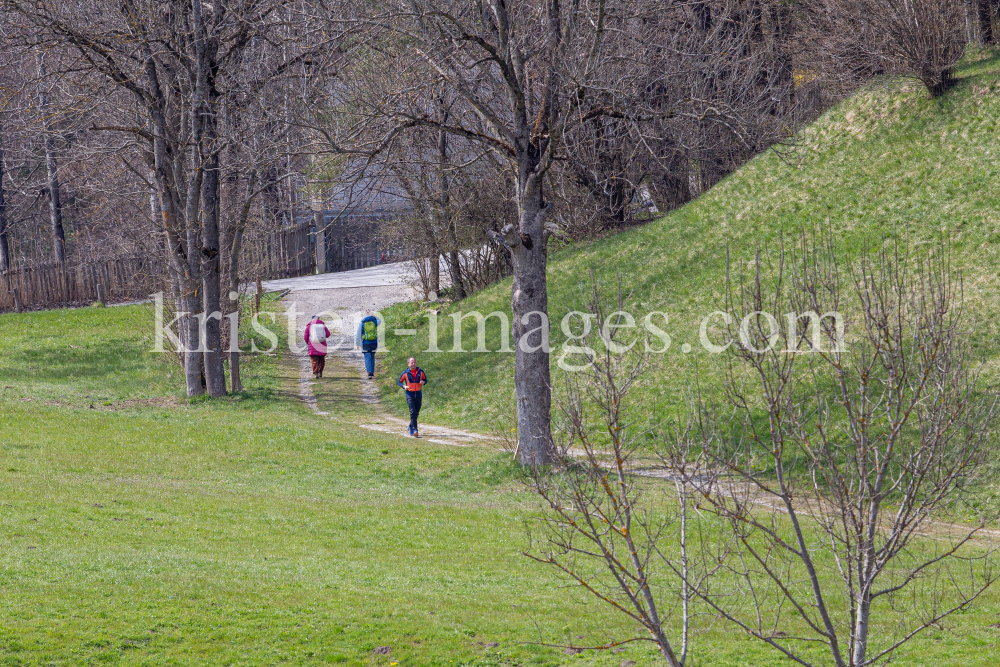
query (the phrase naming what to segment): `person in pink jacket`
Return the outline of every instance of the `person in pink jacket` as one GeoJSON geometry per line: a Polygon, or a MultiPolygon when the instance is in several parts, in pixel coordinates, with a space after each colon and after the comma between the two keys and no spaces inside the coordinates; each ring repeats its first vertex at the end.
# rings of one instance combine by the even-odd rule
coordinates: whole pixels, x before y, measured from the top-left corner
{"type": "Polygon", "coordinates": [[[321,378],[325,367],[325,360],[327,353],[327,342],[330,332],[323,321],[318,315],[315,315],[306,326],[304,335],[304,339],[308,346],[308,353],[311,359],[312,371],[315,379],[321,378]]]}

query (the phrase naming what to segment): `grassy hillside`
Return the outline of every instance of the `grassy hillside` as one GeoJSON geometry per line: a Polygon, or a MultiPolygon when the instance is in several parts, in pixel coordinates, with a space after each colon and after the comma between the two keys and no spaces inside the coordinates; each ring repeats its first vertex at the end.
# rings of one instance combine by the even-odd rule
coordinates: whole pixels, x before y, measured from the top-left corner
{"type": "MultiPolygon", "coordinates": [[[[963,271],[975,347],[995,364],[998,354],[996,315],[1000,282],[1000,57],[989,52],[971,56],[959,71],[960,83],[940,99],[930,101],[919,82],[880,81],[854,95],[798,134],[791,145],[759,156],[694,202],[650,224],[613,236],[558,250],[550,256],[549,283],[554,382],[558,387],[560,371],[554,368],[564,338],[558,323],[565,313],[583,306],[592,274],[610,288],[620,276],[630,295],[629,310],[638,317],[653,309],[668,312],[673,345],[662,359],[663,369],[642,397],[654,415],[677,405],[692,376],[695,362],[710,383],[715,359],[697,346],[699,321],[719,306],[727,245],[737,264],[751,260],[757,247],[775,248],[779,237],[829,224],[844,255],[858,254],[865,240],[885,235],[904,239],[912,246],[950,239],[955,265],[963,271]],[[690,343],[695,351],[683,354],[682,343],[690,343]]],[[[420,354],[420,362],[432,380],[424,401],[426,420],[479,429],[504,429],[513,425],[513,355],[496,353],[420,354]]],[[[388,338],[388,363],[398,374],[407,356],[427,349],[427,322],[420,304],[403,304],[387,314],[390,327],[418,328],[418,337],[388,338]]],[[[452,312],[510,310],[510,280],[443,309],[439,317],[440,349],[452,349],[452,312]]],[[[474,347],[475,323],[466,319],[464,330],[465,350],[474,347]]],[[[498,328],[491,325],[489,349],[498,350],[498,328]]],[[[392,391],[391,378],[385,379],[385,391],[392,391]]]]}

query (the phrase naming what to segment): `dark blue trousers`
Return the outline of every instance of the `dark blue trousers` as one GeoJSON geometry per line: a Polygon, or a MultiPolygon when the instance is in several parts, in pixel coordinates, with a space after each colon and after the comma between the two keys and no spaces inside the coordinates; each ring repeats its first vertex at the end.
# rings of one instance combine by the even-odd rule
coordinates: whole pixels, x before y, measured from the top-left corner
{"type": "Polygon", "coordinates": [[[409,431],[411,436],[413,432],[418,431],[417,421],[421,407],[422,401],[422,392],[414,392],[406,391],[405,393],[410,415],[409,431]]]}

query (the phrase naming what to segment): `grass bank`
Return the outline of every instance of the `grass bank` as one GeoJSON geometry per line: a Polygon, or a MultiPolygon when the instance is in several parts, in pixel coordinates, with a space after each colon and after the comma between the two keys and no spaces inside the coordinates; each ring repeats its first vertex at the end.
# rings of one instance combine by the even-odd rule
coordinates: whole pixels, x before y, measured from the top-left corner
{"type": "MultiPolygon", "coordinates": [[[[653,310],[667,313],[672,345],[660,359],[661,371],[642,391],[651,418],[660,419],[680,405],[696,371],[707,385],[713,385],[717,359],[699,345],[699,325],[704,317],[720,307],[728,251],[737,269],[752,260],[757,247],[776,249],[780,236],[793,239],[802,229],[831,228],[843,258],[857,257],[867,241],[876,243],[883,235],[919,248],[947,238],[953,252],[953,265],[965,277],[965,300],[974,351],[987,358],[995,375],[1000,349],[996,314],[1000,279],[1000,57],[988,52],[974,55],[958,70],[959,84],[940,99],[930,100],[917,82],[878,81],[837,106],[799,133],[788,147],[762,154],[698,199],[656,221],[623,233],[559,249],[551,253],[548,275],[554,385],[559,386],[561,372],[556,366],[566,337],[558,325],[567,312],[585,308],[590,283],[596,279],[611,293],[620,277],[628,296],[627,307],[639,320],[653,310]]],[[[403,369],[406,357],[416,353],[430,378],[424,409],[427,420],[471,429],[504,430],[514,425],[513,354],[498,353],[500,332],[495,318],[487,323],[487,353],[453,353],[454,313],[510,311],[511,284],[509,279],[460,302],[445,306],[437,317],[440,354],[428,354],[429,324],[427,304],[401,304],[388,311],[388,367],[403,369]],[[393,337],[393,328],[416,328],[416,337],[393,337]]],[[[470,318],[463,321],[464,349],[475,348],[476,323],[470,318]]],[[[383,379],[383,392],[394,391],[390,378],[383,379]]]]}

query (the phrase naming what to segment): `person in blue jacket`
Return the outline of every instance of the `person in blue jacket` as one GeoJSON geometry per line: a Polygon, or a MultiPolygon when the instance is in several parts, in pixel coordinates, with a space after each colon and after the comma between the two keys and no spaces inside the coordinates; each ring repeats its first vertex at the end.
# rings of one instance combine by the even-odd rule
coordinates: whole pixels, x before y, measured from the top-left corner
{"type": "Polygon", "coordinates": [[[359,322],[356,334],[355,346],[363,351],[365,366],[369,380],[374,377],[375,363],[375,353],[378,346],[378,327],[382,325],[382,321],[368,311],[368,315],[359,322]]]}
{"type": "Polygon", "coordinates": [[[410,415],[409,434],[414,437],[419,437],[417,421],[422,403],[422,388],[427,382],[427,377],[423,370],[418,367],[415,358],[410,358],[408,362],[408,369],[401,374],[397,381],[398,385],[405,390],[405,395],[410,415]]]}

